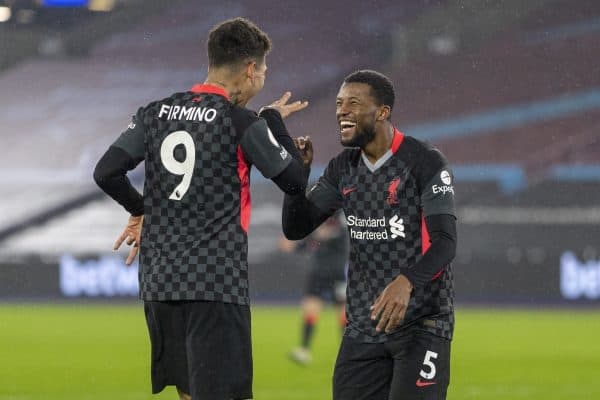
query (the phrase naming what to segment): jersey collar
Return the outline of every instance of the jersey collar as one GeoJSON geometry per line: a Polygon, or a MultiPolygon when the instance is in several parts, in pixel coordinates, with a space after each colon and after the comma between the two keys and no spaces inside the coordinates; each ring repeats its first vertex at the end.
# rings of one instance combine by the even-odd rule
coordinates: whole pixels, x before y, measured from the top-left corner
{"type": "Polygon", "coordinates": [[[361,157],[366,167],[372,172],[374,172],[378,169],[390,159],[397,151],[400,147],[402,143],[404,138],[404,134],[394,127],[394,135],[392,141],[391,147],[382,157],[377,160],[374,164],[369,161],[365,154],[361,150],[361,157]]]}
{"type": "Polygon", "coordinates": [[[392,143],[391,148],[392,153],[395,154],[401,145],[403,141],[404,138],[404,134],[395,127],[394,128],[394,135],[392,143]]]}
{"type": "Polygon", "coordinates": [[[203,93],[216,94],[226,98],[229,102],[230,99],[228,94],[222,87],[214,85],[208,84],[201,84],[199,83],[194,85],[191,89],[192,92],[197,93],[203,93]]]}

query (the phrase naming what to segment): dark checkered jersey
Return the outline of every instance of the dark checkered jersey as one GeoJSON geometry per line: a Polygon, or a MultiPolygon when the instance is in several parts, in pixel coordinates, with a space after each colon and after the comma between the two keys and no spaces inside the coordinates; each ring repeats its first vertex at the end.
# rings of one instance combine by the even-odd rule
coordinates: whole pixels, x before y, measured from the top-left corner
{"type": "Polygon", "coordinates": [[[316,184],[307,190],[307,199],[322,210],[344,209],[351,245],[347,292],[347,305],[348,323],[346,335],[365,342],[384,342],[408,329],[415,327],[426,330],[436,335],[451,339],[454,325],[453,303],[454,295],[452,265],[442,268],[429,283],[413,290],[405,319],[397,330],[388,334],[375,332],[377,322],[370,319],[370,307],[388,284],[404,270],[409,269],[417,263],[430,245],[425,217],[438,214],[455,215],[453,175],[445,159],[438,150],[423,142],[395,130],[391,149],[373,165],[358,148],[345,150],[329,163],[324,174],[316,184]]]}
{"type": "Polygon", "coordinates": [[[285,149],[279,145],[264,120],[251,111],[232,104],[223,90],[212,85],[195,85],[191,91],[178,93],[139,109],[128,128],[113,145],[122,148],[134,158],[143,158],[145,162],[144,205],[144,219],[140,252],[140,294],[142,299],[150,301],[203,300],[249,305],[248,289],[247,234],[250,218],[250,167],[255,165],[267,179],[282,173],[292,159],[285,149]]]}

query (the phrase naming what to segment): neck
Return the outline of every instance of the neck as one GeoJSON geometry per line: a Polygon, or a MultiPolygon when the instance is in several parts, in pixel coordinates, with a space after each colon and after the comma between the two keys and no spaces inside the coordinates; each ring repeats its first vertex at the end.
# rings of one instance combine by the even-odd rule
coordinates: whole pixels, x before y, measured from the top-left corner
{"type": "Polygon", "coordinates": [[[206,79],[204,83],[220,87],[224,89],[227,93],[232,103],[238,105],[243,106],[246,104],[243,100],[241,94],[241,90],[237,86],[234,80],[231,79],[231,77],[224,73],[214,72],[209,72],[206,79]]]}
{"type": "Polygon", "coordinates": [[[374,139],[362,148],[364,154],[371,163],[374,163],[386,153],[390,150],[394,135],[394,130],[392,125],[386,121],[377,126],[376,127],[376,131],[374,139]]]}

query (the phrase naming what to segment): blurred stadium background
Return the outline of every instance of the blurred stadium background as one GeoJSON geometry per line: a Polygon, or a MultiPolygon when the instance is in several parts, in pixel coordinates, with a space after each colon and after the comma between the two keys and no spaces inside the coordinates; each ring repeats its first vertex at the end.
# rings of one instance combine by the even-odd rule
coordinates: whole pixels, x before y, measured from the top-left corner
{"type": "MultiPolygon", "coordinates": [[[[404,133],[434,142],[454,165],[459,215],[459,246],[455,264],[458,318],[450,399],[600,399],[600,345],[600,162],[600,2],[596,0],[371,0],[277,2],[272,0],[206,2],[186,0],[0,0],[0,210],[0,360],[0,399],[100,398],[149,399],[146,333],[137,295],[137,270],[123,267],[124,255],[110,250],[128,215],[95,187],[90,176],[95,162],[126,125],[138,106],[204,79],[207,63],[204,47],[207,32],[217,21],[236,16],[247,16],[268,32],[274,42],[265,89],[251,103],[255,109],[288,91],[311,102],[308,109],[288,120],[293,135],[311,134],[316,147],[315,177],[340,149],[334,113],[335,95],[344,76],[358,68],[378,69],[393,78],[398,96],[392,118],[404,133]]],[[[292,306],[301,297],[307,259],[279,252],[281,194],[259,175],[253,175],[253,209],[250,235],[251,291],[255,306],[256,399],[328,399],[329,381],[337,344],[336,329],[325,324],[317,346],[322,352],[314,366],[303,370],[287,364],[284,353],[297,342],[299,312],[292,306]]],[[[140,185],[143,173],[139,167],[132,179],[140,185]]],[[[176,398],[173,391],[159,398],[176,398]]]]}

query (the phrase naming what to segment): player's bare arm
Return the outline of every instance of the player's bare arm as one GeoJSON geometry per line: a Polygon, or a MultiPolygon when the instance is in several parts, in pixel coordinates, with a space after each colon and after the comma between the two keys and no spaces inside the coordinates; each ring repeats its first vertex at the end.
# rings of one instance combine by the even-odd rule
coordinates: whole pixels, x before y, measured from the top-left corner
{"type": "Polygon", "coordinates": [[[126,265],[131,265],[137,255],[141,241],[141,231],[143,223],[143,215],[137,216],[131,215],[122,233],[118,238],[115,243],[113,248],[115,251],[119,249],[123,242],[125,241],[127,245],[131,246],[128,256],[126,260],[126,265]]]}
{"type": "Polygon", "coordinates": [[[267,106],[264,107],[260,110],[262,111],[266,109],[273,109],[279,112],[282,118],[285,118],[292,114],[305,108],[308,106],[308,101],[296,101],[288,104],[287,102],[289,101],[292,95],[292,94],[289,90],[282,95],[282,97],[267,106]]]}
{"type": "Polygon", "coordinates": [[[371,320],[379,320],[376,330],[380,332],[383,330],[388,333],[395,329],[403,321],[410,299],[410,297],[413,287],[409,280],[404,275],[400,275],[390,282],[373,304],[371,308],[371,320]]]}

